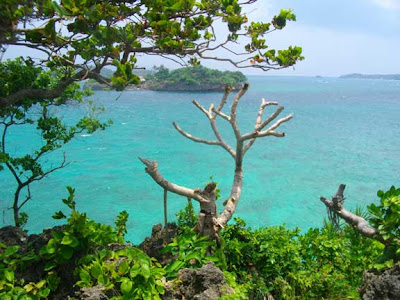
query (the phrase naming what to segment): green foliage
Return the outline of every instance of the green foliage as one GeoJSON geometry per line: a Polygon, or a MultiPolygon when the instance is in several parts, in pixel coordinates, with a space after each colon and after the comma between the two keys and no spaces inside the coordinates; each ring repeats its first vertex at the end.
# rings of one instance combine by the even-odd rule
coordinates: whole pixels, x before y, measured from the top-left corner
{"type": "Polygon", "coordinates": [[[326,224],[322,229],[311,229],[301,236],[299,229],[290,230],[282,226],[276,227],[260,228],[256,230],[247,227],[243,220],[236,218],[235,224],[227,226],[222,232],[223,238],[226,242],[224,248],[228,271],[236,274],[239,288],[247,290],[249,298],[263,299],[267,293],[271,293],[275,299],[309,299],[344,298],[349,299],[358,298],[356,289],[360,286],[363,272],[369,268],[375,266],[375,260],[383,249],[381,244],[357,234],[351,227],[346,226],[342,232],[337,232],[330,224],[326,224]]]}
{"type": "Polygon", "coordinates": [[[117,217],[115,223],[117,231],[117,235],[123,238],[126,233],[127,233],[127,229],[126,224],[128,220],[129,216],[129,215],[126,211],[122,211],[117,217]]]}
{"type": "MultiPolygon", "coordinates": [[[[74,200],[74,189],[68,186],[69,195],[67,199],[63,199],[63,203],[67,205],[71,210],[70,216],[67,220],[68,224],[64,230],[52,232],[52,237],[47,244],[41,249],[39,253],[46,262],[44,268],[46,272],[62,265],[69,261],[75,254],[87,254],[91,251],[104,247],[112,243],[123,243],[123,235],[121,229],[124,227],[127,220],[127,215],[123,211],[117,219],[119,226],[116,231],[113,227],[94,222],[88,219],[85,213],[78,212],[75,208],[76,204],[74,200]]],[[[56,219],[65,218],[65,215],[60,211],[52,217],[56,219]]]]}
{"type": "MultiPolygon", "coordinates": [[[[25,252],[21,255],[19,246],[7,247],[1,243],[0,258],[0,299],[51,299],[53,294],[57,292],[61,279],[61,275],[66,265],[73,266],[75,285],[82,287],[91,287],[97,285],[102,285],[112,295],[112,299],[159,299],[164,292],[162,279],[166,271],[159,264],[138,249],[125,246],[123,236],[126,232],[127,212],[121,212],[116,221],[116,228],[91,221],[87,218],[86,214],[76,211],[76,203],[74,199],[74,188],[68,187],[68,197],[62,202],[72,210],[65,226],[51,232],[52,237],[45,246],[41,248],[38,254],[32,252],[25,252]],[[27,282],[15,274],[23,274],[23,270],[33,264],[43,266],[44,276],[37,282],[27,282]],[[118,245],[121,250],[114,251],[109,249],[109,245],[118,245]]],[[[67,218],[61,211],[53,215],[57,219],[67,218]]]]}
{"type": "Polygon", "coordinates": [[[191,200],[185,207],[185,208],[177,213],[176,212],[177,222],[180,234],[181,233],[187,232],[193,229],[197,224],[198,217],[197,213],[195,216],[193,206],[193,204],[191,200]]]}
{"type": "MultiPolygon", "coordinates": [[[[236,292],[232,295],[226,295],[221,299],[265,299],[267,294],[272,294],[275,299],[359,299],[357,290],[361,283],[363,271],[379,265],[375,262],[385,248],[382,244],[374,240],[363,237],[349,226],[345,226],[339,231],[328,222],[320,229],[310,229],[302,235],[298,229],[288,229],[283,226],[276,226],[254,230],[246,226],[244,221],[237,218],[234,223],[221,231],[221,248],[217,248],[214,241],[210,241],[207,237],[199,237],[191,230],[190,207],[180,212],[179,222],[186,228],[162,251],[174,254],[175,260],[164,268],[137,248],[123,246],[123,235],[126,231],[127,212],[122,212],[117,218],[115,228],[97,223],[88,219],[85,214],[77,212],[74,197],[75,190],[68,186],[68,196],[62,201],[71,211],[66,225],[51,233],[53,238],[36,254],[31,251],[21,253],[21,249],[17,246],[0,245],[0,299],[50,299],[58,290],[61,281],[62,271],[67,265],[72,266],[74,283],[80,287],[104,286],[106,293],[114,299],[159,299],[164,293],[163,276],[173,280],[181,268],[198,268],[211,260],[223,269],[228,283],[236,292]],[[25,282],[21,275],[33,264],[43,265],[44,276],[36,282],[25,282]]],[[[61,210],[53,216],[58,219],[67,218],[61,210]]],[[[385,196],[390,197],[396,196],[397,190],[392,190],[385,196]]]]}
{"type": "Polygon", "coordinates": [[[170,71],[163,66],[155,68],[155,72],[146,76],[146,85],[152,89],[190,89],[194,88],[201,89],[224,89],[225,85],[237,86],[245,83],[248,79],[240,72],[220,71],[211,69],[201,66],[196,66],[177,69],[170,71]]]}
{"type": "MultiPolygon", "coordinates": [[[[264,52],[267,47],[264,36],[275,29],[283,29],[288,21],[295,21],[296,17],[291,10],[282,9],[270,22],[260,22],[248,24],[249,20],[243,8],[254,1],[242,3],[236,0],[193,1],[195,0],[168,1],[148,0],[136,3],[131,1],[115,0],[96,1],[92,0],[30,1],[28,5],[22,5],[17,1],[3,0],[0,4],[0,48],[5,48],[9,44],[25,46],[25,45],[43,52],[47,57],[47,68],[70,67],[81,70],[82,66],[95,65],[91,72],[99,74],[102,68],[112,62],[116,68],[110,82],[116,89],[121,89],[128,84],[138,84],[138,78],[132,73],[137,63],[136,53],[146,53],[154,55],[175,55],[180,61],[196,65],[202,57],[227,61],[226,57],[213,54],[214,50],[231,48],[229,44],[237,42],[239,37],[252,40],[245,48],[251,58],[257,52],[259,56],[255,63],[267,69],[274,67],[287,67],[302,59],[301,55],[294,54],[290,51],[284,52],[279,60],[274,56],[270,59],[264,59],[264,52]],[[216,19],[223,23],[229,32],[226,37],[217,37],[213,27],[216,19]],[[21,31],[11,30],[15,27],[22,27],[28,23],[32,26],[21,31]],[[218,44],[217,40],[227,42],[218,44]]],[[[236,64],[240,61],[248,63],[248,59],[232,59],[231,63],[236,64]]],[[[65,78],[71,78],[72,73],[65,73],[65,78]]],[[[99,81],[97,76],[92,77],[99,81]]]]}
{"type": "Polygon", "coordinates": [[[385,250],[381,258],[381,262],[393,260],[396,261],[400,260],[400,188],[396,189],[393,185],[388,191],[384,192],[380,190],[376,193],[380,200],[378,205],[372,204],[367,207],[370,214],[369,220],[371,224],[378,232],[382,237],[386,245],[385,250]]]}
{"type": "Polygon", "coordinates": [[[164,294],[163,284],[161,280],[165,272],[161,265],[155,262],[140,250],[136,248],[127,248],[116,252],[109,250],[102,250],[97,252],[94,256],[90,257],[90,262],[87,261],[89,257],[84,258],[85,263],[77,270],[80,280],[75,284],[81,287],[91,287],[99,284],[105,287],[105,289],[112,291],[112,294],[118,294],[112,299],[161,299],[158,294],[164,294]]]}
{"type": "Polygon", "coordinates": [[[173,238],[171,243],[161,250],[162,253],[170,252],[176,257],[175,261],[165,267],[167,278],[175,278],[179,270],[185,268],[198,268],[210,261],[218,263],[221,259],[217,256],[207,255],[207,252],[215,245],[214,241],[210,241],[209,237],[198,237],[196,232],[188,231],[173,238]]]}
{"type": "MultiPolygon", "coordinates": [[[[82,131],[93,132],[100,129],[105,129],[110,123],[100,122],[97,118],[102,109],[89,102],[88,114],[72,126],[63,123],[59,117],[51,114],[52,106],[64,104],[68,100],[73,100],[83,103],[83,98],[92,94],[89,90],[81,90],[79,84],[70,84],[56,100],[37,97],[30,98],[30,94],[14,105],[6,107],[0,107],[0,125],[1,129],[0,156],[0,171],[7,169],[15,179],[16,185],[12,203],[15,225],[20,227],[26,224],[28,218],[27,214],[21,211],[22,207],[32,198],[29,187],[33,182],[41,180],[56,170],[66,166],[65,156],[58,166],[46,166],[44,157],[62,147],[82,131]],[[8,132],[12,128],[25,131],[33,125],[37,128],[40,146],[28,153],[18,155],[10,152],[7,147],[10,139],[8,132]],[[24,190],[26,195],[25,201],[21,201],[24,190]]],[[[39,90],[44,89],[48,90],[56,87],[66,72],[72,72],[67,66],[50,72],[34,66],[31,60],[18,59],[0,62],[0,97],[7,97],[23,89],[39,90]]]]}
{"type": "MultiPolygon", "coordinates": [[[[0,244],[0,299],[44,299],[50,294],[51,288],[47,280],[42,280],[37,283],[31,282],[25,284],[24,280],[16,276],[16,272],[25,269],[29,264],[38,260],[38,256],[31,252],[26,253],[23,255],[20,254],[20,246],[13,246],[7,247],[3,244],[0,244]]],[[[50,278],[51,274],[46,277],[50,278]]]]}

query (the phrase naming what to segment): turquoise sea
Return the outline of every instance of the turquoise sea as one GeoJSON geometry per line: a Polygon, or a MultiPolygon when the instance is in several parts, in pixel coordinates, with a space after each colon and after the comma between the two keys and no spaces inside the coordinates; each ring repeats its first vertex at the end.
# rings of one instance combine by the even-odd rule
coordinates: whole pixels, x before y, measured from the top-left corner
{"type": "MultiPolygon", "coordinates": [[[[345,192],[347,206],[365,205],[377,200],[376,191],[400,184],[400,81],[367,80],[301,77],[271,77],[249,76],[250,89],[240,102],[238,121],[243,132],[252,130],[261,99],[275,100],[286,107],[283,114],[294,113],[294,118],[280,128],[286,132],[285,138],[266,137],[257,141],[245,156],[243,191],[236,214],[253,227],[283,224],[304,229],[320,226],[326,214],[325,208],[319,200],[320,196],[332,197],[341,182],[347,185],[345,192]]],[[[72,164],[31,186],[33,198],[24,208],[30,217],[27,229],[32,233],[60,223],[50,217],[57,210],[69,211],[60,201],[67,196],[66,185],[76,188],[77,208],[95,220],[112,224],[120,211],[127,210],[130,215],[127,239],[136,244],[150,234],[152,225],[163,222],[163,190],[146,174],[138,156],[158,160],[161,173],[170,181],[193,188],[204,186],[211,176],[219,183],[223,200],[229,193],[235,167],[231,156],[218,147],[195,143],[182,137],[171,125],[174,120],[180,127],[198,137],[213,138],[208,121],[190,101],[195,99],[205,106],[219,102],[222,94],[218,93],[134,91],[120,92],[97,92],[93,97],[97,103],[105,106],[106,111],[101,117],[113,119],[114,124],[104,131],[88,135],[83,134],[65,147],[67,158],[72,164]]],[[[36,145],[38,137],[34,130],[17,128],[10,132],[8,150],[14,153],[26,151],[36,145]]],[[[11,224],[11,212],[5,209],[10,206],[14,185],[11,176],[3,170],[0,174],[0,206],[3,211],[2,225],[11,224]]],[[[176,212],[185,206],[186,198],[168,194],[168,217],[172,221],[176,212]]],[[[67,123],[86,112],[83,106],[70,106],[57,111],[67,123]]],[[[221,132],[232,142],[232,133],[224,120],[220,120],[221,132]]],[[[61,151],[45,158],[48,164],[55,164],[61,157],[61,151]]]]}

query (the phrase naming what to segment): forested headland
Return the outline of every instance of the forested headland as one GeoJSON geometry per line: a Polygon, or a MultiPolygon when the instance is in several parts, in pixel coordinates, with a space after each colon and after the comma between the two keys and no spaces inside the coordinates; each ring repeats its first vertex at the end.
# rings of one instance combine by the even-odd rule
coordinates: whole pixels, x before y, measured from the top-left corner
{"type": "Polygon", "coordinates": [[[242,73],[238,71],[233,72],[229,71],[221,71],[207,68],[203,66],[196,66],[171,70],[161,66],[162,67],[154,68],[155,72],[152,72],[145,76],[146,81],[143,85],[144,89],[157,90],[184,91],[188,90],[193,91],[223,91],[226,85],[229,85],[237,89],[241,87],[247,80],[246,76],[242,73]]]}

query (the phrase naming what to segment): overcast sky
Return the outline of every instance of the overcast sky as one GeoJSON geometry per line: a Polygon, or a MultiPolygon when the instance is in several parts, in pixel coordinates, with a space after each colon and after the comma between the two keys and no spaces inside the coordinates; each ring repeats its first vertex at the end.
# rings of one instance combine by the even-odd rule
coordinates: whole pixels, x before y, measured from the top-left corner
{"type": "MultiPolygon", "coordinates": [[[[259,0],[254,4],[250,5],[245,9],[250,20],[263,21],[267,22],[283,8],[293,10],[297,17],[297,22],[289,22],[287,27],[283,30],[274,32],[267,36],[267,44],[272,48],[281,49],[293,45],[301,46],[306,59],[298,64],[293,68],[282,70],[265,72],[248,69],[241,69],[244,73],[251,74],[281,75],[336,76],[349,73],[384,74],[400,73],[400,0],[259,0]]],[[[154,65],[164,64],[171,68],[180,67],[168,61],[164,61],[155,56],[139,58],[138,62],[141,67],[150,68],[154,65]]],[[[216,68],[234,70],[232,66],[227,63],[218,63],[207,61],[203,65],[216,68]]],[[[12,51],[5,57],[11,57],[20,53],[20,51],[12,51]]]]}

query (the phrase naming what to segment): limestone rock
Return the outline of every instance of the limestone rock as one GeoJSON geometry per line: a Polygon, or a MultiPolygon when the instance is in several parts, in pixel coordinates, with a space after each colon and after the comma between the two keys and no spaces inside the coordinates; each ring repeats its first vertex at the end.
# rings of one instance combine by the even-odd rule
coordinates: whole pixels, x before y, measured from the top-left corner
{"type": "Polygon", "coordinates": [[[166,289],[166,294],[164,295],[164,299],[173,300],[183,299],[206,300],[210,300],[217,299],[226,294],[232,294],[233,290],[227,283],[224,275],[222,271],[214,265],[211,261],[199,269],[183,269],[179,271],[176,281],[170,282],[168,287],[166,289]],[[175,282],[179,282],[176,286],[175,282]]]}
{"type": "Polygon", "coordinates": [[[400,300],[400,262],[390,269],[387,270],[380,274],[371,270],[364,272],[363,283],[360,289],[360,295],[363,300],[400,300]]]}
{"type": "Polygon", "coordinates": [[[176,236],[178,228],[175,223],[168,223],[166,228],[163,228],[161,224],[154,225],[152,229],[152,233],[151,238],[147,237],[138,247],[149,256],[157,259],[157,261],[164,265],[171,263],[173,261],[173,257],[171,253],[160,253],[160,251],[172,241],[172,238],[176,236]]]}

